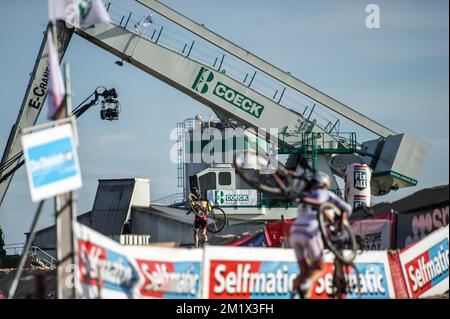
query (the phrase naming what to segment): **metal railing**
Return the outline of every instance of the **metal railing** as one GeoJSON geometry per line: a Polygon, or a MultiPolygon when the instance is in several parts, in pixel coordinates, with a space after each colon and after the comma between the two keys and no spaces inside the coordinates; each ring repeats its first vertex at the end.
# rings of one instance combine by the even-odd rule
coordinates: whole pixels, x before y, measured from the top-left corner
{"type": "Polygon", "coordinates": [[[57,263],[57,259],[40,248],[36,246],[32,246],[31,248],[30,255],[33,261],[34,261],[42,266],[45,266],[53,269],[56,268],[57,263]]]}
{"type": "MultiPolygon", "coordinates": [[[[37,264],[41,266],[48,267],[54,269],[57,264],[57,259],[37,246],[31,246],[30,251],[29,257],[31,258],[32,262],[37,264]]],[[[15,243],[9,244],[4,246],[5,251],[7,256],[19,255],[20,257],[24,253],[25,243],[15,243]]]]}
{"type": "MultiPolygon", "coordinates": [[[[291,201],[287,200],[284,196],[280,195],[272,195],[259,192],[257,194],[257,204],[251,207],[261,208],[265,207],[266,208],[295,208],[299,206],[295,201],[291,201]]],[[[337,188],[329,189],[338,196],[341,197],[344,191],[344,189],[337,188]]],[[[239,208],[243,206],[237,205],[228,205],[224,206],[217,205],[218,207],[235,208],[239,208]]]]}
{"type": "Polygon", "coordinates": [[[314,111],[315,124],[331,135],[339,135],[340,122],[338,117],[323,106],[319,105],[303,94],[287,87],[271,76],[256,69],[244,61],[233,56],[221,49],[183,29],[171,24],[170,27],[177,27],[176,31],[169,28],[167,24],[160,24],[158,20],[143,28],[138,26],[143,17],[119,6],[111,2],[107,2],[106,7],[113,22],[117,25],[168,49],[207,66],[241,83],[285,108],[292,108],[308,122],[312,121],[311,115],[314,111]],[[304,113],[309,113],[308,117],[304,113]]]}
{"type": "Polygon", "coordinates": [[[294,135],[297,139],[302,142],[300,146],[295,148],[284,147],[282,146],[279,147],[279,153],[284,154],[289,154],[302,153],[306,154],[309,152],[313,152],[317,154],[338,154],[355,153],[361,148],[361,144],[358,143],[356,137],[356,133],[352,132],[342,132],[338,135],[335,136],[337,140],[331,140],[322,133],[316,132],[310,132],[308,133],[299,133],[295,134],[279,133],[278,137],[281,142],[283,142],[294,135]]]}
{"type": "Polygon", "coordinates": [[[123,234],[125,235],[120,235],[119,240],[120,244],[125,245],[142,246],[149,245],[151,240],[151,235],[133,234],[123,234]]]}
{"type": "Polygon", "coordinates": [[[25,243],[14,243],[12,244],[8,244],[4,246],[4,250],[6,251],[6,255],[21,255],[25,247],[25,243]]]}
{"type": "Polygon", "coordinates": [[[151,200],[152,205],[153,204],[157,204],[167,206],[172,206],[177,204],[181,204],[185,202],[186,200],[184,193],[174,193],[155,200],[151,200]]]}

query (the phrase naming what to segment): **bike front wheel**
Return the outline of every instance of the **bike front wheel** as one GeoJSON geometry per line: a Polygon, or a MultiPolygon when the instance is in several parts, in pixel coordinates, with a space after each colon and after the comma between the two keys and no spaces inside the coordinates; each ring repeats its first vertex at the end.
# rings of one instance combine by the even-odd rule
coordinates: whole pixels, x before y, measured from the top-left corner
{"type": "Polygon", "coordinates": [[[325,203],[320,206],[318,215],[320,231],[321,231],[325,244],[335,256],[338,260],[347,265],[352,264],[356,256],[357,248],[357,243],[355,235],[349,223],[338,221],[333,224],[329,222],[325,216],[326,210],[334,210],[334,212],[341,212],[333,203],[325,203]]]}
{"type": "Polygon", "coordinates": [[[227,217],[225,213],[221,208],[217,207],[213,207],[211,212],[207,214],[207,230],[212,233],[217,233],[223,230],[227,223],[227,217]]]}

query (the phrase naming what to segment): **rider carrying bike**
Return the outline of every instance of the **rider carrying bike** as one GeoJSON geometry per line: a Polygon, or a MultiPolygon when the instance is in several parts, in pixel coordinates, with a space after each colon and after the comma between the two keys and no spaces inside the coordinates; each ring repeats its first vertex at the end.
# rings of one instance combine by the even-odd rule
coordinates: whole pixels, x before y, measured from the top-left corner
{"type": "MultiPolygon", "coordinates": [[[[300,274],[294,282],[294,290],[297,290],[302,297],[309,298],[311,294],[314,282],[320,278],[325,270],[324,251],[324,246],[318,224],[317,215],[321,204],[327,202],[331,202],[341,209],[342,213],[340,217],[342,221],[347,220],[347,215],[351,213],[352,207],[329,190],[331,183],[331,178],[326,174],[322,172],[315,172],[311,181],[299,197],[298,216],[291,228],[290,245],[294,248],[300,269],[300,274]]],[[[333,225],[335,218],[333,212],[327,211],[324,217],[333,225]]]]}
{"type": "Polygon", "coordinates": [[[206,224],[207,226],[207,217],[204,213],[203,217],[199,217],[196,213],[195,218],[193,225],[194,233],[194,239],[195,247],[199,247],[199,238],[198,233],[200,228],[201,229],[202,239],[205,244],[208,240],[207,235],[207,229],[206,224]]]}
{"type": "Polygon", "coordinates": [[[208,240],[207,235],[207,211],[206,213],[207,207],[207,202],[200,199],[200,195],[197,189],[193,189],[198,200],[194,202],[192,207],[195,211],[195,217],[193,225],[194,237],[194,241],[195,247],[199,247],[199,237],[198,233],[201,228],[202,239],[205,244],[208,240]]]}

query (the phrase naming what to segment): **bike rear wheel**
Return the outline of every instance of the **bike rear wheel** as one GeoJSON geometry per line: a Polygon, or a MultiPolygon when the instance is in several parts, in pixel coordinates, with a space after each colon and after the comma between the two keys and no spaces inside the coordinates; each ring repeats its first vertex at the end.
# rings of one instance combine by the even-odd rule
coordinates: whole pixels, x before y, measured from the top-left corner
{"type": "Polygon", "coordinates": [[[207,214],[207,230],[212,233],[217,233],[223,230],[227,223],[227,217],[225,213],[221,208],[217,207],[213,207],[211,212],[207,214]]]}
{"type": "MultiPolygon", "coordinates": [[[[234,164],[236,172],[243,180],[253,188],[261,192],[272,195],[286,195],[286,188],[292,184],[292,178],[289,174],[287,169],[273,157],[261,151],[251,150],[245,150],[247,151],[236,152],[234,159],[234,164]]],[[[299,184],[296,188],[300,189],[299,184]]]]}
{"type": "Polygon", "coordinates": [[[341,299],[351,294],[359,298],[361,295],[361,289],[360,274],[358,270],[354,264],[348,265],[343,264],[339,261],[334,263],[333,286],[333,294],[337,299],[341,299]]]}
{"type": "MultiPolygon", "coordinates": [[[[234,164],[236,172],[241,178],[253,188],[263,192],[275,195],[281,194],[282,190],[274,184],[270,177],[272,174],[265,174],[264,170],[268,170],[270,167],[270,159],[264,153],[260,153],[254,150],[245,150],[247,151],[236,152],[234,159],[234,164]]],[[[273,169],[271,173],[276,172],[273,169]]]]}
{"type": "Polygon", "coordinates": [[[325,210],[331,209],[338,213],[340,210],[333,203],[325,203],[320,206],[318,215],[319,225],[325,244],[335,256],[338,260],[347,265],[351,265],[356,256],[357,247],[357,243],[355,235],[348,222],[338,222],[331,225],[325,217],[325,210]],[[333,226],[337,229],[332,229],[333,226]]]}

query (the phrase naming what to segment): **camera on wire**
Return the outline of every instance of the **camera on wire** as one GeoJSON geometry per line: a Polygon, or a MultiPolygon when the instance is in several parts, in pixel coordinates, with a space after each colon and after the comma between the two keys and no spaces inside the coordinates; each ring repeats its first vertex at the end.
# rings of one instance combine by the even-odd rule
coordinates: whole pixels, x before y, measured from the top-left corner
{"type": "Polygon", "coordinates": [[[102,120],[107,120],[111,121],[120,119],[119,118],[120,108],[120,104],[118,100],[117,99],[118,95],[115,89],[113,88],[109,90],[105,90],[101,95],[105,98],[104,99],[101,103],[101,107],[100,114],[102,120]]]}

